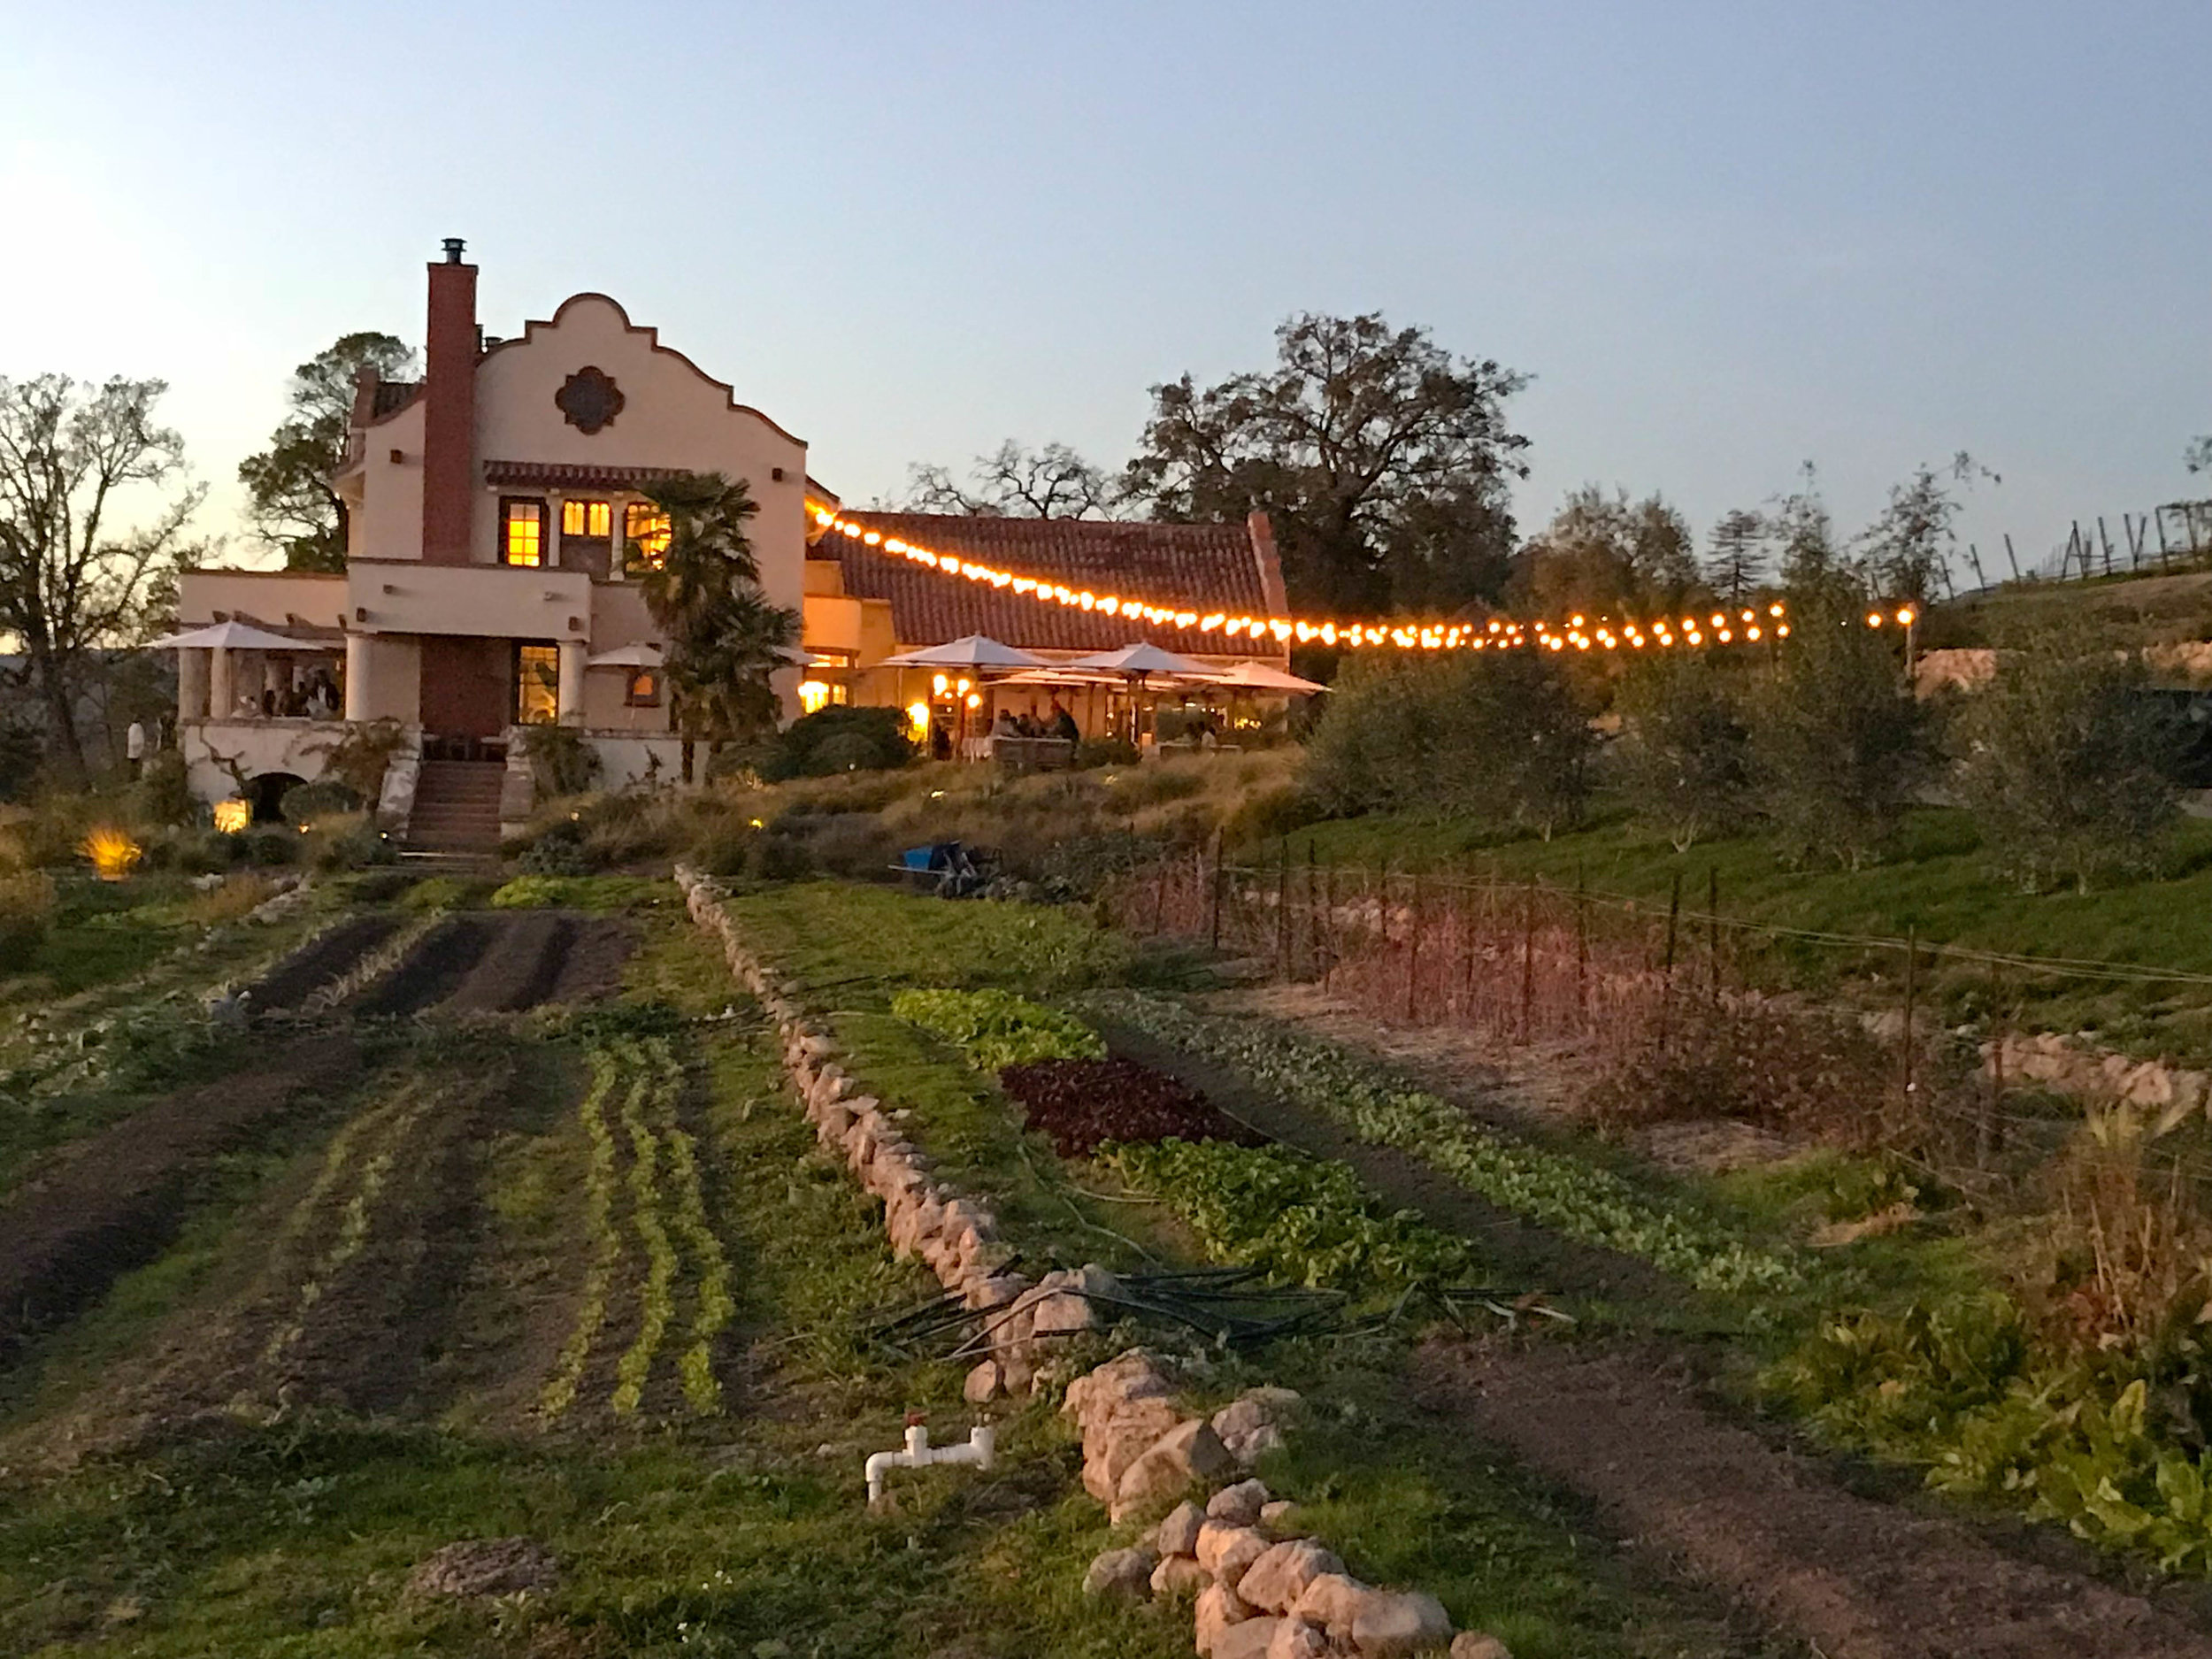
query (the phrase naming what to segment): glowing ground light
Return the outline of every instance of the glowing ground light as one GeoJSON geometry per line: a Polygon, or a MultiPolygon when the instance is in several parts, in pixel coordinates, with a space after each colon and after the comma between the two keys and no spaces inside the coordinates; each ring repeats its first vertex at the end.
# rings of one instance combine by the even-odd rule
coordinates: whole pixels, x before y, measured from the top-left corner
{"type": "MultiPolygon", "coordinates": [[[[1544,649],[1553,651],[1640,649],[1653,642],[1662,649],[1704,643],[1704,626],[1699,618],[1684,617],[1678,634],[1667,618],[1646,622],[1602,618],[1594,626],[1582,615],[1572,616],[1563,629],[1544,621],[1473,620],[1379,623],[1210,613],[1134,597],[1075,588],[932,549],[866,526],[825,506],[810,506],[810,513],[820,528],[925,567],[1047,603],[1180,629],[1220,634],[1226,641],[1244,639],[1354,647],[1386,646],[1412,650],[1544,649]]],[[[1710,620],[1717,640],[1732,643],[1739,622],[1746,642],[1790,634],[1781,603],[1767,605],[1768,626],[1760,626],[1757,611],[1745,608],[1735,618],[1716,611],[1710,620]]],[[[946,691],[945,677],[938,676],[934,688],[941,697],[946,691]]]]}
{"type": "Polygon", "coordinates": [[[127,877],[143,856],[142,848],[126,832],[104,826],[91,830],[79,848],[103,881],[119,881],[127,877]]]}

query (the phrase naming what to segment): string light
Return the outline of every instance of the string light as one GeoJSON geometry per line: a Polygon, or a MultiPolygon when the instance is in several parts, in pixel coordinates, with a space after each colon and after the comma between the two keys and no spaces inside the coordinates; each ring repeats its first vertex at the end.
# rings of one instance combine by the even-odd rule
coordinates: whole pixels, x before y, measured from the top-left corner
{"type": "MultiPolygon", "coordinates": [[[[1387,646],[1405,650],[1516,649],[1634,650],[1704,646],[1709,635],[1718,644],[1788,639],[1792,631],[1782,603],[1769,603],[1763,626],[1756,611],[1745,607],[1733,618],[1720,610],[1705,618],[1684,616],[1678,629],[1664,616],[1646,623],[1571,615],[1563,629],[1541,620],[1524,622],[1503,619],[1385,623],[1239,615],[1199,611],[1065,586],[1040,577],[1025,576],[884,534],[825,506],[810,504],[808,511],[825,533],[837,534],[918,565],[1033,600],[1180,630],[1221,634],[1225,639],[1358,648],[1387,646]]],[[[1909,605],[1894,611],[1894,623],[1909,628],[1917,615],[1909,605]]],[[[1892,618],[1877,610],[1864,618],[1868,627],[1879,629],[1892,618]]],[[[948,684],[941,674],[933,687],[943,696],[948,684]]],[[[963,680],[956,690],[964,696],[969,686],[963,680]]]]}

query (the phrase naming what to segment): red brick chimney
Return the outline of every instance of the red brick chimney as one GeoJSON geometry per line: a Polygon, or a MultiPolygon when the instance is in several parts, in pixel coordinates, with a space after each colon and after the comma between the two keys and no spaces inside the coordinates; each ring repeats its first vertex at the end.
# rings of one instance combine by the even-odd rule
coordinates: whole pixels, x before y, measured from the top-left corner
{"type": "Polygon", "coordinates": [[[471,521],[476,484],[473,444],[474,373],[480,351],[475,310],[477,266],[463,262],[464,242],[455,237],[444,241],[445,259],[429,265],[426,357],[422,557],[430,564],[469,564],[471,521]]]}

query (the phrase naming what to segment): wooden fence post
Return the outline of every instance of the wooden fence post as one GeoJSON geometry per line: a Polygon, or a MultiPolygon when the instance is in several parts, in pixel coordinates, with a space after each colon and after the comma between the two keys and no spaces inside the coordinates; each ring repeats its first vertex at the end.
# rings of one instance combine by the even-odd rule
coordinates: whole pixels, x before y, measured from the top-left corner
{"type": "Polygon", "coordinates": [[[1717,865],[1709,865],[1708,921],[1709,963],[1711,998],[1717,1004],[1719,1001],[1721,982],[1717,874],[1717,865]]]}
{"type": "Polygon", "coordinates": [[[1287,835],[1281,843],[1279,863],[1277,901],[1277,951],[1279,977],[1287,980],[1291,976],[1289,907],[1289,854],[1287,835]]]}
{"type": "Polygon", "coordinates": [[[1681,887],[1681,873],[1678,869],[1673,877],[1665,939],[1663,973],[1660,1046],[1663,1053],[1668,1046],[1671,1030],[1672,976],[1675,964],[1681,887]]]}
{"type": "Polygon", "coordinates": [[[1578,1020],[1586,1031],[1588,1025],[1588,901],[1586,870],[1578,861],[1576,877],[1576,980],[1578,1020]]]}
{"type": "Polygon", "coordinates": [[[1990,1086],[1977,1138],[1976,1167],[1985,1171],[2001,1142],[2003,1104],[2005,1046],[2008,1026],[2002,1016],[2001,969],[1992,967],[1991,1002],[1993,1035],[1990,1086]]]}
{"type": "Polygon", "coordinates": [[[1471,872],[1470,885],[1461,887],[1457,909],[1460,934],[1461,968],[1461,1017],[1463,1025],[1471,1025],[1474,1022],[1476,943],[1476,894],[1471,872]]]}
{"type": "Polygon", "coordinates": [[[1532,883],[1525,891],[1524,911],[1523,966],[1521,993],[1520,1026],[1521,1039],[1524,1042],[1532,1041],[1533,1032],[1534,962],[1533,952],[1536,926],[1536,891],[1532,883]]]}
{"type": "Polygon", "coordinates": [[[1305,875],[1305,897],[1308,918],[1308,960],[1310,970],[1317,973],[1320,961],[1320,919],[1318,912],[1317,851],[1315,839],[1310,835],[1305,875]]]}
{"type": "Polygon", "coordinates": [[[1422,891],[1420,877],[1417,871],[1410,878],[1409,912],[1404,1017],[1409,1025],[1415,1023],[1417,1005],[1417,994],[1421,933],[1423,923],[1422,891]]]}
{"type": "Polygon", "coordinates": [[[1330,987],[1335,957],[1335,891],[1334,864],[1333,860],[1323,869],[1323,883],[1320,976],[1325,995],[1330,987]]]}
{"type": "Polygon", "coordinates": [[[1224,846],[1223,833],[1217,829],[1214,836],[1210,907],[1210,910],[1209,933],[1210,949],[1217,952],[1220,948],[1224,871],[1223,864],[1224,846]]]}
{"type": "Polygon", "coordinates": [[[1906,941],[1906,959],[1903,992],[1902,1078],[1904,1092],[1910,1095],[1915,1087],[1914,1033],[1916,957],[1916,928],[1909,925],[1906,941]]]}

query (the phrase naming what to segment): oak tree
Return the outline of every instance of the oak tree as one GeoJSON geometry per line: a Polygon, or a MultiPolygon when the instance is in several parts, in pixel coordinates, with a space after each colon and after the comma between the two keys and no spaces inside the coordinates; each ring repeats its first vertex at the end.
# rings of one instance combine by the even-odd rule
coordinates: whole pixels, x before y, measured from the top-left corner
{"type": "Polygon", "coordinates": [[[51,773],[65,787],[81,787],[87,774],[80,718],[98,652],[143,640],[157,626],[184,547],[184,530],[204,492],[188,481],[180,435],[155,423],[154,408],[167,388],[163,381],[111,379],[98,387],[48,373],[19,382],[0,377],[0,635],[12,636],[24,660],[17,675],[38,700],[51,773]]]}
{"type": "Polygon", "coordinates": [[[964,485],[942,465],[919,463],[910,467],[907,488],[899,507],[904,511],[979,516],[1044,518],[1111,517],[1122,502],[1119,480],[1111,473],[1085,459],[1068,445],[1050,442],[1034,451],[1010,438],[992,455],[976,457],[964,485]]]}
{"type": "Polygon", "coordinates": [[[1201,388],[1190,375],[1152,388],[1153,411],[1125,478],[1129,493],[1159,519],[1234,522],[1256,509],[1271,514],[1292,606],[1298,611],[1363,614],[1455,608],[1500,594],[1514,541],[1508,490],[1526,470],[1520,457],[1528,440],[1510,430],[1504,406],[1528,378],[1491,360],[1455,357],[1421,328],[1392,329],[1379,313],[1340,318],[1303,312],[1278,327],[1276,365],[1201,388]]]}

